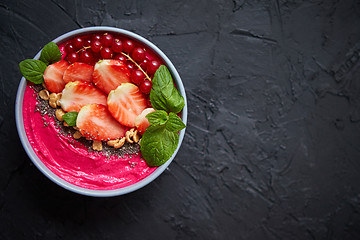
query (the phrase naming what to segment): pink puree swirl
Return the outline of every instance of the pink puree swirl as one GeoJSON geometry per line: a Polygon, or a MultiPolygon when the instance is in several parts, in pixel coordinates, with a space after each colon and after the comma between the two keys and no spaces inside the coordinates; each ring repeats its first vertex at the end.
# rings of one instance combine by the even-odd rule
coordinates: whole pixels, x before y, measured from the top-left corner
{"type": "Polygon", "coordinates": [[[28,86],[25,91],[23,103],[23,115],[25,131],[29,141],[34,151],[41,161],[56,175],[70,183],[84,188],[98,190],[105,190],[116,189],[131,185],[145,178],[155,171],[157,167],[149,167],[143,159],[138,155],[131,158],[127,157],[123,158],[113,156],[108,159],[100,153],[88,152],[87,148],[78,142],[73,143],[69,143],[69,140],[74,140],[71,136],[65,137],[59,133],[59,129],[55,128],[55,120],[45,115],[46,121],[51,123],[44,128],[44,122],[39,112],[34,112],[37,101],[34,95],[35,91],[28,86]]]}

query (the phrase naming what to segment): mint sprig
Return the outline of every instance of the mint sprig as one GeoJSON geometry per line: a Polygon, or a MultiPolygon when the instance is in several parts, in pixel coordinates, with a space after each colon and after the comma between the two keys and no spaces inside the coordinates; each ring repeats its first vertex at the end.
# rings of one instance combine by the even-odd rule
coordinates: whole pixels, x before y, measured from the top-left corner
{"type": "Polygon", "coordinates": [[[153,86],[150,95],[151,104],[157,110],[146,115],[150,125],[143,134],[140,149],[143,157],[149,166],[159,166],[165,163],[173,154],[178,146],[179,140],[178,130],[179,131],[186,127],[179,116],[177,115],[183,108],[185,104],[184,99],[175,87],[170,72],[163,64],[156,72],[153,79],[153,86]]]}
{"type": "Polygon", "coordinates": [[[76,122],[78,114],[78,112],[74,111],[70,112],[68,112],[63,115],[62,117],[65,122],[70,126],[76,126],[76,122]]]}
{"type": "Polygon", "coordinates": [[[185,104],[184,99],[174,85],[173,80],[171,74],[166,66],[161,65],[155,73],[152,82],[153,85],[150,94],[150,100],[153,107],[158,110],[163,110],[167,112],[171,112],[178,113],[182,110],[185,104]]]}
{"type": "Polygon", "coordinates": [[[48,65],[56,62],[61,60],[61,53],[58,46],[53,42],[51,42],[44,46],[44,47],[40,55],[40,60],[31,59],[27,59],[19,63],[19,68],[21,73],[27,80],[36,84],[40,84],[44,82],[43,75],[48,65]]]}
{"type": "Polygon", "coordinates": [[[170,112],[169,115],[163,110],[159,110],[154,112],[149,113],[146,117],[150,121],[150,126],[147,128],[142,137],[140,149],[143,157],[149,166],[159,166],[165,163],[172,155],[176,149],[179,141],[179,136],[177,132],[186,127],[185,125],[181,120],[179,116],[174,113],[170,112]],[[162,120],[157,121],[153,121],[157,117],[162,120]],[[165,116],[167,120],[164,121],[165,116]]]}

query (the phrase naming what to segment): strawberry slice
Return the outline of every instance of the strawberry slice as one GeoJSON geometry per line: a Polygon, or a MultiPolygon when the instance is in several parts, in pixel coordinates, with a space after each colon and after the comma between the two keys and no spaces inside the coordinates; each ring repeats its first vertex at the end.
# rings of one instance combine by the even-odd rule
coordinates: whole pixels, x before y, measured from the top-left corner
{"type": "Polygon", "coordinates": [[[63,79],[63,75],[69,64],[67,61],[62,60],[48,66],[45,71],[43,75],[46,87],[50,92],[56,93],[60,93],[64,88],[66,83],[65,83],[63,79]]]}
{"type": "Polygon", "coordinates": [[[122,62],[118,60],[109,59],[107,60],[101,60],[95,64],[93,75],[93,81],[96,86],[97,87],[107,94],[112,90],[116,89],[121,83],[131,83],[130,76],[130,72],[126,65],[122,62]]]}
{"type": "Polygon", "coordinates": [[[107,100],[107,96],[103,92],[98,89],[91,83],[85,82],[76,81],[67,83],[63,91],[62,90],[62,95],[60,101],[61,106],[63,110],[67,112],[71,111],[75,111],[79,112],[82,107],[89,104],[93,103],[97,103],[106,106],[107,100]]]}
{"type": "Polygon", "coordinates": [[[77,116],[76,125],[79,129],[83,136],[91,139],[100,141],[103,140],[111,140],[120,138],[125,135],[125,127],[118,123],[111,115],[107,109],[104,105],[96,104],[90,104],[81,108],[77,116]]]}
{"type": "Polygon", "coordinates": [[[147,118],[146,119],[146,115],[156,110],[152,108],[147,108],[143,110],[140,115],[138,115],[135,119],[135,126],[140,133],[142,134],[144,133],[146,129],[150,124],[147,118]]]}
{"type": "Polygon", "coordinates": [[[137,86],[131,83],[123,83],[118,87],[114,90],[109,93],[107,100],[108,110],[116,120],[123,125],[130,127],[135,127],[135,119],[147,106],[146,100],[143,94],[142,94],[137,86]]]}
{"type": "Polygon", "coordinates": [[[72,64],[65,70],[63,77],[63,81],[64,79],[65,83],[77,81],[86,82],[92,82],[92,76],[94,68],[94,67],[85,63],[80,62],[76,62],[72,64]]]}

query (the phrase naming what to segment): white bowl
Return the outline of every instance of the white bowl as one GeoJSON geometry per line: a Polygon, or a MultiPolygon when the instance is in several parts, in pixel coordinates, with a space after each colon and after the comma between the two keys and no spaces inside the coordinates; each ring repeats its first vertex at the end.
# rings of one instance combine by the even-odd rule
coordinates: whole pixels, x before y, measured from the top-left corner
{"type": "MultiPolygon", "coordinates": [[[[38,157],[35,153],[29,142],[25,131],[22,111],[24,94],[27,82],[24,76],[21,80],[17,93],[15,108],[16,121],[18,133],[23,146],[29,157],[39,170],[52,181],[64,188],[79,194],[98,197],[105,197],[116,196],[126,194],[144,187],[158,177],[170,164],[176,155],[181,145],[185,133],[185,129],[180,131],[178,146],[171,158],[165,163],[156,169],[152,174],[136,183],[122,188],[110,190],[94,190],[80,187],[70,183],[57,176],[48,168],[45,165],[38,157]]],[[[90,34],[98,32],[110,32],[119,34],[135,40],[146,46],[155,52],[165,63],[173,77],[177,87],[185,101],[185,107],[183,108],[181,117],[184,123],[187,124],[187,104],[185,90],[179,74],[172,63],[162,51],[152,43],[146,39],[134,33],[122,29],[111,27],[89,27],[76,30],[64,34],[52,41],[59,44],[80,35],[90,34]]],[[[35,59],[39,59],[41,50],[34,58],[35,59]]]]}

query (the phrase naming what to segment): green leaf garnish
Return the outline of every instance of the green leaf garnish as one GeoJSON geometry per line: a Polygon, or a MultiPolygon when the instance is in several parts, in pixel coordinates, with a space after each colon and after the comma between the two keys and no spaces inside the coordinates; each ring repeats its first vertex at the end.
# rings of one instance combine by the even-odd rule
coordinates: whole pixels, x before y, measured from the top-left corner
{"type": "Polygon", "coordinates": [[[180,117],[176,114],[172,112],[170,112],[169,115],[168,120],[165,125],[167,130],[174,132],[177,132],[181,130],[186,127],[184,123],[182,121],[180,117]]]}
{"type": "Polygon", "coordinates": [[[168,116],[167,112],[166,112],[162,110],[159,110],[152,112],[146,115],[146,117],[151,125],[161,125],[165,124],[168,120],[168,116]]]}
{"type": "Polygon", "coordinates": [[[181,95],[179,91],[175,88],[171,74],[166,66],[161,65],[155,73],[154,77],[152,81],[153,85],[150,94],[150,99],[153,106],[156,110],[163,110],[167,112],[171,112],[178,113],[181,111],[185,104],[184,99],[181,95]]]}
{"type": "Polygon", "coordinates": [[[159,166],[166,162],[172,155],[176,149],[179,141],[179,136],[177,132],[186,127],[179,116],[171,111],[168,116],[168,113],[162,110],[157,110],[146,115],[146,117],[149,121],[150,125],[146,130],[142,136],[141,145],[140,149],[143,157],[149,166],[159,166]]]}
{"type": "Polygon", "coordinates": [[[44,82],[43,76],[44,72],[47,67],[47,65],[57,62],[61,60],[61,53],[58,46],[53,42],[51,42],[44,46],[44,47],[40,55],[40,60],[31,59],[27,59],[19,63],[20,72],[27,80],[36,84],[40,84],[44,82]]]}
{"type": "Polygon", "coordinates": [[[31,59],[27,59],[19,63],[19,66],[21,74],[28,80],[36,84],[40,84],[44,82],[43,75],[44,72],[47,66],[45,63],[39,60],[31,59]]]}
{"type": "Polygon", "coordinates": [[[170,159],[177,147],[179,142],[179,138],[178,131],[186,127],[179,116],[175,113],[179,113],[185,105],[184,99],[174,85],[171,74],[165,65],[161,65],[155,73],[152,83],[152,88],[150,94],[150,99],[152,106],[157,110],[146,115],[150,125],[145,131],[142,137],[140,150],[144,159],[149,166],[160,166],[170,159]]]}
{"type": "Polygon", "coordinates": [[[59,61],[61,60],[61,53],[56,43],[52,42],[46,44],[42,50],[41,52],[40,59],[43,62],[48,65],[59,61]]]}
{"type": "Polygon", "coordinates": [[[76,126],[76,122],[78,114],[78,112],[74,111],[66,113],[62,116],[64,121],[70,126],[76,126]]]}
{"type": "Polygon", "coordinates": [[[176,114],[172,112],[169,113],[169,116],[166,111],[161,110],[157,110],[155,111],[150,113],[146,115],[146,117],[151,125],[153,126],[160,125],[165,125],[166,129],[173,132],[177,132],[181,130],[186,127],[179,116],[176,114]]]}
{"type": "Polygon", "coordinates": [[[179,140],[179,136],[176,132],[170,131],[163,125],[155,125],[157,126],[150,125],[146,130],[142,136],[141,145],[140,149],[143,157],[149,166],[156,167],[154,166],[159,166],[166,162],[173,154],[177,147],[179,140]]]}

